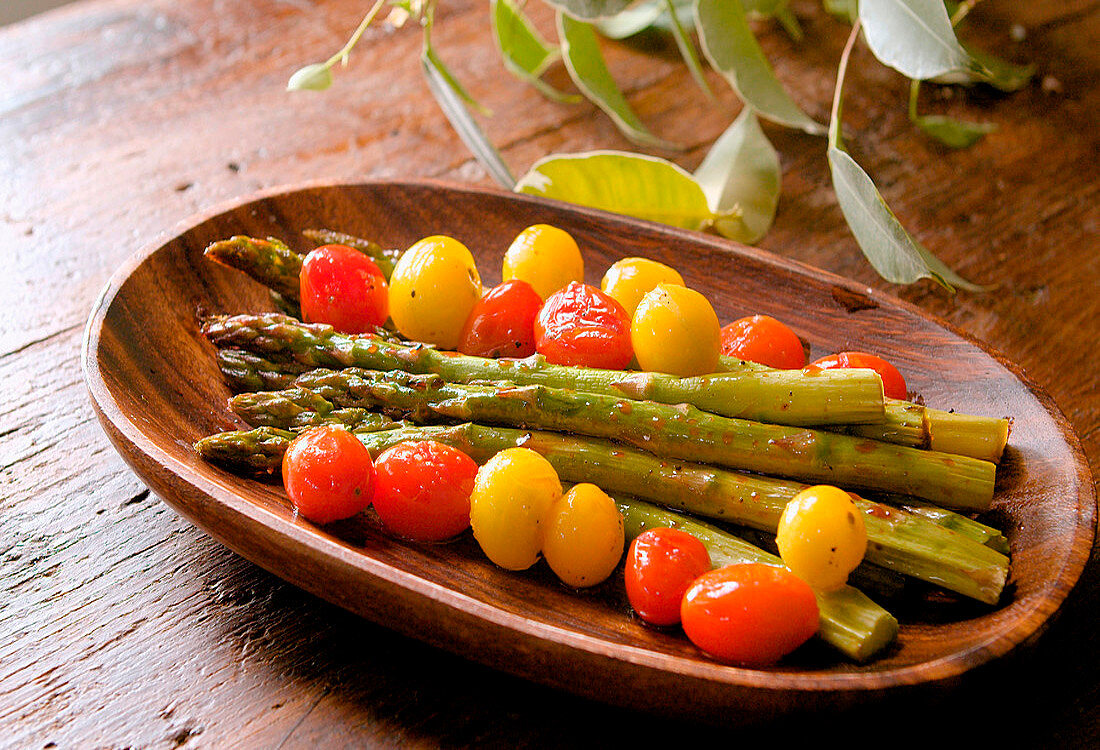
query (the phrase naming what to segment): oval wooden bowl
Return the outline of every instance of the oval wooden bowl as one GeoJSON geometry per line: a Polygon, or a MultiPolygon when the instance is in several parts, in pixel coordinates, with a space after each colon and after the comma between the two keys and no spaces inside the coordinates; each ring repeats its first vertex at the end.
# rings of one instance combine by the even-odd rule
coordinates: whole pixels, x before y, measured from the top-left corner
{"type": "Polygon", "coordinates": [[[202,218],[137,255],[115,274],[95,306],[86,331],[83,362],[92,400],[108,436],[140,477],[175,510],[230,548],[293,584],[383,625],[508,672],[614,704],[721,723],[844,706],[920,688],[956,685],[964,673],[1034,639],[1079,577],[1091,547],[1096,508],[1089,472],[1076,438],[1049,397],[1002,357],[908,304],[834,276],[720,239],[544,200],[439,183],[382,183],[318,186],[275,192],[202,218]],[[569,229],[584,250],[589,283],[597,284],[608,265],[623,256],[644,255],[671,264],[712,300],[723,323],[746,314],[762,312],[787,320],[809,343],[815,356],[843,349],[873,350],[894,361],[929,405],[1015,420],[990,520],[1008,533],[1012,552],[1011,583],[998,608],[931,600],[906,604],[898,645],[866,666],[847,663],[822,646],[809,644],[777,668],[758,670],[722,666],[700,655],[681,634],[648,628],[630,614],[617,576],[594,592],[572,593],[556,583],[543,564],[520,575],[490,565],[468,536],[448,545],[421,546],[388,538],[365,520],[322,529],[295,517],[279,484],[242,479],[198,459],[191,445],[206,434],[241,427],[226,407],[227,390],[215,364],[212,347],[198,334],[197,313],[271,310],[266,290],[242,275],[204,260],[207,243],[236,234],[279,237],[304,249],[301,230],[329,227],[402,248],[429,234],[449,233],[469,246],[477,259],[486,285],[497,283],[502,253],[519,230],[539,222],[569,229]]]}

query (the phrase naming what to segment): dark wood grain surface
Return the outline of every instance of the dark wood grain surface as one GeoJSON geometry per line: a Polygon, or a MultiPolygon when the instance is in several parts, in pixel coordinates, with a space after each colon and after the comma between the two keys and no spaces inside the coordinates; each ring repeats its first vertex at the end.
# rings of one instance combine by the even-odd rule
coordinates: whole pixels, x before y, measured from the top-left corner
{"type": "MultiPolygon", "coordinates": [[[[0,393],[0,724],[11,747],[78,747],[539,746],[621,742],[651,746],[690,734],[705,741],[779,742],[855,730],[879,742],[980,740],[1004,746],[1090,747],[1100,743],[1100,648],[1093,639],[1100,571],[1094,562],[1038,643],[910,706],[843,711],[798,723],[715,732],[607,707],[492,671],[369,623],[266,574],[191,526],[145,488],[109,444],[88,402],[78,360],[83,327],[99,289],[126,258],[196,213],[288,182],[430,177],[486,185],[490,180],[459,146],[420,78],[415,31],[370,31],[335,88],[320,96],[283,92],[290,71],[337,48],[363,8],[357,3],[91,0],[0,31],[0,246],[11,269],[0,283],[0,393]]],[[[999,286],[988,294],[951,297],[929,284],[902,289],[880,282],[859,255],[834,204],[821,140],[768,127],[784,163],[784,190],[775,227],[759,246],[901,296],[999,350],[1053,397],[1075,430],[1094,469],[1100,464],[1100,379],[1093,355],[1100,311],[1098,122],[1100,9],[1095,2],[1019,4],[989,0],[976,9],[968,26],[976,42],[1039,68],[1034,85],[1010,97],[977,90],[951,95],[927,87],[926,109],[996,122],[1000,129],[971,150],[954,153],[931,144],[908,124],[904,109],[906,82],[858,49],[847,89],[848,144],[911,231],[962,273],[999,286]]],[[[494,114],[484,127],[517,173],[546,152],[627,146],[591,107],[554,105],[505,75],[491,47],[486,11],[479,3],[455,2],[440,8],[436,38],[442,56],[494,114]]],[[[673,48],[612,46],[608,56],[636,108],[658,134],[694,147],[672,157],[690,169],[737,112],[737,101],[714,79],[719,102],[709,103],[695,91],[673,48]]],[[[797,2],[807,39],[797,46],[775,29],[761,35],[778,72],[811,114],[826,118],[835,65],[846,32],[814,3],[797,2]]]]}

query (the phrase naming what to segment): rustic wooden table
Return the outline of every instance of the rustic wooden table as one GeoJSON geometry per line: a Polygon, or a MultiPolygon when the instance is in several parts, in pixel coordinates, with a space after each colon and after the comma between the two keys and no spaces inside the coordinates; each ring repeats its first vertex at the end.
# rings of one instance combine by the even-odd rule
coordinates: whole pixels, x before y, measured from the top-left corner
{"type": "MultiPolygon", "coordinates": [[[[607,708],[507,676],[393,634],[300,592],[219,546],[151,496],[109,445],[88,403],[79,360],[82,329],[94,298],[123,259],[197,212],[274,186],[306,180],[428,177],[490,185],[490,180],[460,146],[429,95],[417,62],[419,34],[370,30],[334,89],[325,94],[286,94],[285,80],[299,65],[331,54],[365,8],[360,1],[89,0],[0,30],[0,256],[10,266],[0,286],[0,662],[0,744],[15,747],[255,747],[331,745],[555,746],[600,743],[658,744],[688,735],[713,742],[731,735],[607,708]]],[[[913,233],[968,277],[1000,285],[990,294],[950,296],[929,284],[895,289],[874,276],[847,233],[829,186],[821,139],[768,127],[784,164],[784,192],[775,227],[761,247],[893,292],[993,345],[1051,394],[1076,430],[1094,470],[1100,469],[1100,384],[1093,340],[1100,331],[1099,209],[1100,5],[1094,2],[1027,4],[990,1],[979,5],[967,27],[982,45],[1038,66],[1034,85],[1009,97],[976,90],[941,99],[932,91],[927,107],[997,123],[999,130],[968,151],[954,152],[932,145],[907,123],[905,81],[857,49],[846,101],[851,148],[913,233]]],[[[735,740],[779,742],[855,730],[879,743],[979,739],[992,746],[1097,746],[1100,742],[1100,644],[1092,637],[1100,598],[1100,566],[1093,563],[1038,643],[966,679],[917,716],[863,709],[793,725],[746,728],[735,740]]],[[[484,126],[516,173],[550,152],[628,146],[592,107],[555,105],[504,74],[492,46],[484,3],[442,2],[435,42],[461,78],[495,113],[484,126]]],[[[717,105],[699,96],[671,47],[643,52],[615,44],[608,56],[636,108],[658,134],[694,146],[675,158],[690,169],[740,106],[716,76],[717,105]]],[[[812,114],[827,119],[835,65],[847,31],[812,2],[795,2],[807,39],[797,46],[776,29],[761,34],[779,73],[812,114]]]]}

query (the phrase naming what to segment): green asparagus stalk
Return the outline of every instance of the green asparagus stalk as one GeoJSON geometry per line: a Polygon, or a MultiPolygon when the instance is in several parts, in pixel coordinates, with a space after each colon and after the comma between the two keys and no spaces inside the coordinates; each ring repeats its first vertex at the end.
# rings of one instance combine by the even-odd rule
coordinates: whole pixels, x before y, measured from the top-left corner
{"type": "Polygon", "coordinates": [[[891,504],[895,503],[909,513],[922,516],[937,524],[951,529],[993,549],[1005,555],[1009,555],[1009,546],[1008,539],[1002,531],[975,519],[929,503],[923,503],[913,498],[886,498],[891,504]]]}
{"type": "Polygon", "coordinates": [[[730,373],[687,378],[647,372],[628,372],[549,364],[539,355],[520,360],[473,357],[426,347],[395,344],[370,335],[342,335],[326,325],[306,324],[276,313],[210,317],[203,324],[203,332],[216,346],[244,349],[272,358],[287,358],[309,366],[340,368],[354,366],[381,371],[402,370],[419,374],[438,374],[449,382],[508,381],[523,385],[543,385],[636,400],[650,400],[668,404],[688,403],[704,411],[776,424],[805,425],[865,423],[883,420],[883,398],[880,378],[871,370],[825,370],[808,377],[796,371],[730,373]]]}
{"type": "Polygon", "coordinates": [[[389,280],[398,259],[403,251],[398,249],[384,248],[377,243],[348,234],[327,229],[309,229],[302,232],[306,237],[315,242],[318,246],[326,244],[342,244],[356,249],[371,257],[379,267],[386,279],[389,280]]]}
{"type": "Polygon", "coordinates": [[[241,271],[268,287],[289,302],[300,303],[300,288],[299,277],[302,265],[302,256],[276,238],[261,239],[238,235],[211,244],[205,249],[204,256],[214,261],[241,271]]]}
{"type": "Polygon", "coordinates": [[[216,353],[216,361],[223,376],[232,391],[239,393],[283,389],[291,386],[295,378],[311,368],[293,362],[285,363],[276,363],[250,352],[236,349],[218,349],[216,353]]]}
{"type": "MultiPolygon", "coordinates": [[[[844,429],[852,434],[913,447],[928,448],[939,452],[956,454],[998,463],[1007,445],[1011,424],[1008,419],[966,414],[936,409],[907,401],[886,397],[884,401],[884,422],[877,424],[852,425],[844,429]]],[[[774,369],[765,365],[730,357],[721,357],[720,370],[725,372],[768,371],[774,369]]]]}
{"type": "MultiPolygon", "coordinates": [[[[857,589],[849,585],[833,591],[816,593],[820,615],[820,626],[818,637],[853,660],[864,661],[878,654],[896,638],[899,626],[896,618],[857,589]]],[[[675,528],[692,534],[704,544],[715,567],[748,562],[782,566],[781,559],[713,525],[644,501],[616,496],[615,501],[624,519],[624,530],[628,542],[648,529],[663,527],[675,528]]]]}
{"type": "MultiPolygon", "coordinates": [[[[372,433],[356,433],[374,456],[392,445],[409,440],[434,440],[459,448],[481,464],[506,447],[527,447],[546,457],[563,481],[593,483],[608,492],[627,494],[701,516],[775,533],[785,504],[806,486],[799,483],[734,472],[688,462],[668,462],[638,450],[599,439],[466,423],[452,426],[403,427],[372,433]]],[[[856,503],[863,513],[868,536],[867,561],[986,603],[997,603],[1007,579],[1008,557],[913,513],[858,497],[856,503]]],[[[237,433],[224,433],[201,440],[196,446],[200,454],[215,462],[231,452],[237,433]]]]}
{"type": "Polygon", "coordinates": [[[439,422],[440,418],[573,433],[616,440],[660,456],[812,482],[913,495],[945,507],[978,510],[988,509],[993,496],[996,465],[989,462],[910,448],[825,431],[775,425],[715,415],[687,405],[676,406],[538,386],[514,386],[510,384],[449,384],[439,377],[349,368],[337,371],[321,369],[302,374],[288,390],[241,394],[231,399],[230,407],[251,424],[264,424],[255,419],[282,410],[325,410],[336,406],[394,410],[417,422],[439,422]]]}

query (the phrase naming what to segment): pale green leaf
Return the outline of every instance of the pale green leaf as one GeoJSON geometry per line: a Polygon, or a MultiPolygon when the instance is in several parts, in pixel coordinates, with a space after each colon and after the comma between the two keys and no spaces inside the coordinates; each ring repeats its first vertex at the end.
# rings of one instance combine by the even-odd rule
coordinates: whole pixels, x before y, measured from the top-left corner
{"type": "Polygon", "coordinates": [[[594,24],[599,32],[605,37],[618,40],[633,36],[656,24],[664,12],[665,7],[664,0],[650,0],[632,6],[613,16],[596,20],[594,24]]]}
{"type": "Polygon", "coordinates": [[[635,0],[545,0],[545,2],[559,11],[579,20],[593,21],[614,16],[630,7],[635,0]]]}
{"type": "Polygon", "coordinates": [[[561,200],[688,229],[701,229],[709,226],[717,218],[710,209],[703,190],[691,175],[674,163],[653,156],[614,151],[595,151],[578,154],[553,155],[539,160],[517,183],[515,191],[561,200]]]}
{"type": "Polygon", "coordinates": [[[710,209],[719,217],[715,221],[715,229],[724,236],[745,243],[754,243],[766,234],[773,222],[780,194],[780,166],[778,154],[764,133],[753,111],[746,106],[733,124],[717,139],[693,175],[707,197],[710,209]]]}
{"type": "Polygon", "coordinates": [[[504,188],[511,189],[515,183],[514,178],[500,155],[481,129],[463,102],[465,98],[455,87],[457,82],[435,55],[431,54],[429,47],[425,46],[422,52],[421,61],[430,90],[450,123],[463,142],[488,173],[504,188]]]}
{"type": "Polygon", "coordinates": [[[696,0],[695,8],[697,28],[704,53],[712,66],[724,75],[743,101],[757,111],[759,115],[775,122],[814,134],[826,133],[826,128],[805,114],[791,98],[779,81],[750,29],[744,9],[740,3],[727,0],[696,0]]]}
{"type": "Polygon", "coordinates": [[[562,102],[578,102],[581,97],[560,91],[541,79],[542,74],[561,55],[558,47],[549,43],[540,35],[520,9],[510,0],[490,0],[490,12],[494,36],[506,69],[518,78],[533,86],[550,99],[562,102]]]}
{"type": "Polygon", "coordinates": [[[984,288],[974,284],[961,277],[909,235],[885,202],[870,178],[848,153],[832,144],[827,151],[832,179],[838,202],[847,222],[861,249],[873,267],[885,279],[896,284],[909,284],[925,278],[934,280],[950,290],[958,287],[979,292],[984,288]]]}
{"type": "Polygon", "coordinates": [[[322,62],[303,66],[291,76],[287,84],[287,91],[309,90],[320,91],[328,89],[333,84],[333,78],[330,67],[322,62]]]}
{"type": "Polygon", "coordinates": [[[921,115],[914,120],[915,124],[925,133],[948,146],[957,149],[966,148],[978,142],[987,134],[996,130],[995,123],[965,121],[939,115],[921,115]]]}
{"type": "Polygon", "coordinates": [[[969,56],[958,42],[945,6],[942,0],[860,0],[858,10],[867,44],[879,61],[912,79],[926,80],[955,71],[971,70],[975,67],[969,56]]]}
{"type": "Polygon", "coordinates": [[[585,96],[608,115],[623,135],[635,143],[643,146],[674,149],[679,147],[652,134],[631,107],[606,66],[596,33],[591,25],[559,12],[557,18],[559,39],[566,68],[574,82],[585,96]]]}

